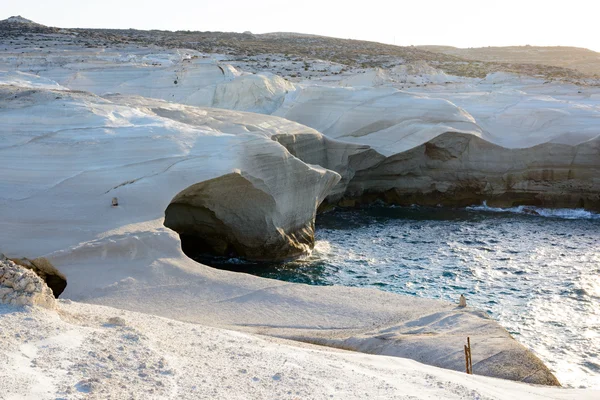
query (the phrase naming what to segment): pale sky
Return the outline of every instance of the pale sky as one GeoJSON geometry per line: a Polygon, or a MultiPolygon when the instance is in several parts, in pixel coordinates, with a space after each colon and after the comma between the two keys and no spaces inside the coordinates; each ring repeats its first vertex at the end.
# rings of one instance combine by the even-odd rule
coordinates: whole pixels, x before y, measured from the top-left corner
{"type": "Polygon", "coordinates": [[[477,0],[389,0],[351,1],[303,0],[289,1],[259,0],[253,1],[233,0],[19,0],[0,0],[0,20],[17,14],[45,25],[72,28],[78,27],[147,29],[251,32],[255,33],[278,32],[298,32],[345,38],[368,40],[400,45],[419,45],[430,44],[469,47],[518,45],[558,45],[584,47],[600,52],[600,3],[596,0],[505,0],[501,1],[477,0]]]}

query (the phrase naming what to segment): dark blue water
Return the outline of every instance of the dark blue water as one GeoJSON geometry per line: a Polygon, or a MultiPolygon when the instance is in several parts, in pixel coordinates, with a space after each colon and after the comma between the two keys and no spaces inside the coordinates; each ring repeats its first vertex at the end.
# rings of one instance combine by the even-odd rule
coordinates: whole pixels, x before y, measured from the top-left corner
{"type": "MultiPolygon", "coordinates": [[[[445,209],[373,207],[357,211],[337,211],[319,216],[317,223],[317,242],[314,252],[306,258],[284,264],[265,264],[243,265],[244,269],[261,276],[289,281],[320,285],[365,286],[407,295],[441,299],[456,302],[461,293],[467,297],[468,304],[484,310],[512,333],[514,337],[537,354],[555,373],[563,385],[600,389],[600,216],[577,210],[532,210],[515,209],[504,211],[484,207],[457,210],[445,209]]],[[[235,260],[229,260],[228,269],[236,269],[235,260]]]]}

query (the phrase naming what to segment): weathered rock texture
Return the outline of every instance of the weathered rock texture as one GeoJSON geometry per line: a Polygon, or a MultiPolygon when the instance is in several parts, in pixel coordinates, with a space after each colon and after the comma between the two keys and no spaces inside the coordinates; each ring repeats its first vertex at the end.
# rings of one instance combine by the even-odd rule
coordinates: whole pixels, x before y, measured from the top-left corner
{"type": "Polygon", "coordinates": [[[309,332],[295,336],[291,334],[287,337],[333,347],[338,347],[368,353],[409,358],[426,364],[465,372],[465,361],[463,349],[467,336],[471,340],[472,348],[473,374],[500,378],[545,385],[560,386],[559,381],[540,359],[512,338],[508,332],[497,329],[496,323],[482,312],[464,309],[465,312],[454,309],[436,312],[408,321],[400,321],[394,325],[352,334],[345,338],[337,337],[330,332],[309,332]]]}
{"type": "Polygon", "coordinates": [[[357,172],[348,187],[343,204],[350,205],[370,202],[379,199],[391,204],[464,207],[486,201],[489,206],[506,207],[525,205],[556,208],[582,208],[600,211],[600,138],[576,146],[548,143],[524,149],[507,149],[490,143],[473,135],[453,133],[446,133],[411,150],[394,155],[372,167],[357,172]]]}
{"type": "Polygon", "coordinates": [[[205,253],[221,256],[232,256],[255,260],[279,260],[297,257],[310,251],[314,245],[314,225],[316,209],[329,191],[339,181],[339,176],[329,171],[318,174],[306,168],[290,174],[290,170],[273,170],[269,180],[259,179],[248,174],[232,173],[193,185],[179,193],[173,200],[166,210],[164,224],[180,234],[183,250],[189,254],[205,253]]]}
{"type": "Polygon", "coordinates": [[[370,146],[379,153],[388,156],[403,152],[420,145],[446,132],[459,132],[482,136],[483,132],[469,113],[450,102],[442,99],[420,96],[390,88],[337,88],[318,86],[310,86],[303,89],[291,99],[287,101],[273,114],[316,129],[327,137],[350,143],[370,146]]]}
{"type": "Polygon", "coordinates": [[[16,264],[10,260],[0,260],[0,303],[21,306],[27,305],[32,306],[36,305],[51,309],[55,307],[55,302],[52,291],[36,273],[31,270],[16,264]]]}
{"type": "Polygon", "coordinates": [[[295,257],[308,251],[313,245],[314,218],[318,206],[340,179],[336,172],[303,162],[270,137],[279,134],[310,135],[317,146],[322,135],[313,129],[277,117],[233,111],[193,108],[159,101],[115,95],[105,99],[81,92],[2,85],[0,89],[0,101],[8,107],[1,111],[5,117],[2,158],[12,168],[0,170],[0,187],[6,207],[0,207],[0,218],[13,230],[0,232],[0,241],[15,254],[31,253],[32,248],[42,255],[89,240],[108,229],[142,221],[152,221],[163,217],[166,209],[177,198],[167,214],[167,224],[188,239],[197,239],[195,245],[210,249],[212,254],[233,255],[254,259],[278,259],[295,257]],[[64,100],[80,106],[77,117],[64,119],[64,100]],[[27,243],[17,239],[16,229],[26,230],[36,226],[34,234],[27,236],[27,243]],[[180,215],[183,211],[205,223],[196,227],[180,215]],[[47,134],[50,121],[63,127],[57,133],[47,134]],[[207,220],[199,210],[210,210],[215,216],[208,225],[207,220]],[[26,165],[20,162],[25,157],[37,160],[26,165]],[[54,223],[66,227],[57,232],[54,223]],[[111,206],[115,196],[118,200],[118,207],[111,206]],[[43,192],[43,202],[37,199],[43,192]],[[94,159],[101,160],[99,168],[94,159]]]}
{"type": "Polygon", "coordinates": [[[253,185],[250,181],[239,174],[233,173],[193,185],[177,195],[167,209],[165,215],[165,226],[177,231],[182,238],[183,248],[185,252],[194,251],[204,252],[224,256],[240,256],[252,259],[286,258],[306,253],[312,248],[314,241],[314,221],[310,219],[290,221],[291,225],[288,230],[278,226],[272,217],[276,212],[277,206],[276,201],[271,195],[253,185]]]}
{"type": "Polygon", "coordinates": [[[277,134],[271,138],[283,145],[290,153],[304,162],[313,165],[317,165],[336,172],[342,176],[340,180],[327,196],[326,203],[334,203],[344,196],[348,185],[357,171],[369,168],[383,161],[385,157],[366,145],[358,145],[335,140],[322,135],[277,134]]]}
{"type": "Polygon", "coordinates": [[[52,291],[55,298],[58,298],[65,289],[67,285],[66,277],[51,264],[50,261],[43,257],[40,257],[32,260],[25,258],[18,259],[16,258],[9,259],[14,263],[34,272],[38,276],[41,278],[52,291]]]}

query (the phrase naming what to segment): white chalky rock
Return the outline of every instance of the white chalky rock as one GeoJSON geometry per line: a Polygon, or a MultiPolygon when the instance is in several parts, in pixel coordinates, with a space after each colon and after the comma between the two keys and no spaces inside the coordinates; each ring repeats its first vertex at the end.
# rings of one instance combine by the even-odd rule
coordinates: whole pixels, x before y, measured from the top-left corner
{"type": "Polygon", "coordinates": [[[55,308],[55,300],[52,291],[41,278],[32,271],[20,266],[9,260],[0,261],[0,304],[6,304],[22,306],[28,305],[33,306],[37,305],[42,307],[51,309],[55,308]]]}
{"type": "Polygon", "coordinates": [[[35,286],[32,282],[28,283],[24,290],[26,291],[24,292],[33,293],[35,290],[35,286]]]}

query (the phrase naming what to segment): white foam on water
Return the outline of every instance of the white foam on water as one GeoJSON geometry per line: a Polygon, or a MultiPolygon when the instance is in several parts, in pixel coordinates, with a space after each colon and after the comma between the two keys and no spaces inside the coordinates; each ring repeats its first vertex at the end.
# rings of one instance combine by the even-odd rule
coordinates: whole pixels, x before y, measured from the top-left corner
{"type": "Polygon", "coordinates": [[[482,205],[465,207],[468,210],[481,211],[514,213],[553,218],[572,219],[600,219],[600,214],[595,213],[584,209],[567,209],[563,208],[559,209],[542,208],[531,206],[521,206],[506,208],[492,207],[488,206],[485,200],[482,205]]]}

